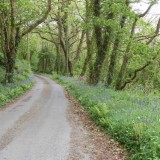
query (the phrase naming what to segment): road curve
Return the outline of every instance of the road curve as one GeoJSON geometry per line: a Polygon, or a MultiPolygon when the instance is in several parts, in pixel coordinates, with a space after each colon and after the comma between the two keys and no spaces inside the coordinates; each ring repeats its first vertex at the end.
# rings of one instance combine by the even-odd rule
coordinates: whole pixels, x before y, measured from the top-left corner
{"type": "Polygon", "coordinates": [[[34,88],[24,96],[16,102],[8,107],[0,111],[0,160],[66,160],[69,153],[69,148],[71,128],[69,123],[67,119],[67,110],[68,102],[65,97],[63,89],[57,84],[48,78],[40,76],[35,76],[36,84],[34,88]]]}

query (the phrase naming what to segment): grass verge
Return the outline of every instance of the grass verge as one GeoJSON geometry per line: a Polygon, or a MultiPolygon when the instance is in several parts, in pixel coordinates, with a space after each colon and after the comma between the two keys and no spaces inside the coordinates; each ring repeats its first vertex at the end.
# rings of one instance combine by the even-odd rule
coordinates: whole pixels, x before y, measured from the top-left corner
{"type": "Polygon", "coordinates": [[[160,160],[160,99],[153,95],[147,95],[141,94],[137,92],[133,93],[126,91],[117,92],[111,89],[107,89],[102,86],[91,86],[84,82],[80,81],[75,78],[65,77],[54,75],[49,77],[55,80],[61,84],[66,88],[68,92],[75,96],[79,101],[85,109],[90,115],[97,125],[103,127],[107,134],[109,134],[116,140],[122,143],[128,150],[130,154],[130,159],[135,160],[160,160]]]}
{"type": "Polygon", "coordinates": [[[31,89],[34,84],[34,80],[33,77],[29,77],[25,79],[17,82],[17,83],[8,84],[4,86],[5,85],[0,85],[0,108],[3,108],[6,104],[10,102],[19,96],[23,94],[28,90],[31,89]]]}
{"type": "Polygon", "coordinates": [[[34,83],[34,79],[31,71],[30,66],[27,62],[23,61],[17,61],[15,67],[13,79],[13,83],[10,83],[4,84],[5,78],[4,79],[6,72],[5,74],[5,69],[0,67],[0,108],[4,107],[7,103],[11,102],[11,101],[24,93],[32,87],[34,83]]]}

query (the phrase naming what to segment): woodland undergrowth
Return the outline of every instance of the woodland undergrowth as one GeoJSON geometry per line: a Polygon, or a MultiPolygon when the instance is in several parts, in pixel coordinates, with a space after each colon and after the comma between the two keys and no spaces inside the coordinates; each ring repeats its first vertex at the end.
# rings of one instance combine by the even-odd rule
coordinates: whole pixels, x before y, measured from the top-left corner
{"type": "Polygon", "coordinates": [[[3,106],[10,102],[11,102],[16,98],[24,93],[32,87],[34,83],[34,79],[32,73],[30,69],[30,66],[24,61],[22,62],[17,62],[16,64],[16,68],[14,74],[14,79],[13,83],[10,83],[4,84],[5,78],[5,69],[4,71],[1,67],[0,74],[0,82],[1,80],[0,87],[0,108],[5,107],[3,106]]]}
{"type": "Polygon", "coordinates": [[[112,89],[108,89],[103,86],[99,85],[94,86],[92,85],[88,85],[86,82],[78,80],[78,78],[73,78],[62,76],[55,75],[51,76],[51,74],[49,77],[55,80],[66,88],[66,90],[76,98],[81,104],[89,114],[96,124],[103,128],[107,134],[111,135],[114,139],[122,143],[128,150],[130,154],[130,159],[135,160],[160,160],[160,126],[160,99],[155,95],[151,93],[149,94],[143,94],[142,92],[138,91],[133,92],[129,91],[116,91],[112,89]]]}

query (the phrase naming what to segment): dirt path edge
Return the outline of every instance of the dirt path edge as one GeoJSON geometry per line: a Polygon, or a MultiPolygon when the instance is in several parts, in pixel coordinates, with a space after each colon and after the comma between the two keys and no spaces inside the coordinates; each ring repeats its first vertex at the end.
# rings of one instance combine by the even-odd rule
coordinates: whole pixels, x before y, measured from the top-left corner
{"type": "Polygon", "coordinates": [[[68,118],[71,124],[72,129],[71,138],[71,144],[70,153],[68,159],[69,160],[126,160],[127,158],[127,153],[123,147],[117,142],[116,142],[107,135],[98,127],[95,124],[84,110],[84,109],[76,99],[66,91],[65,93],[67,98],[69,101],[68,114],[68,118]]]}

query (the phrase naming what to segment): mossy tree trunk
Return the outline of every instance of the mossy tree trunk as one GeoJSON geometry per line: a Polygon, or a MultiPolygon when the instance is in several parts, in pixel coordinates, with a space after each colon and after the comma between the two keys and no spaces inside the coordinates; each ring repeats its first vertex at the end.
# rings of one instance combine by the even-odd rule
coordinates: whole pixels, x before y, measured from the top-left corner
{"type": "MultiPolygon", "coordinates": [[[[109,67],[108,72],[106,84],[106,86],[110,86],[112,84],[114,72],[115,67],[117,59],[118,51],[118,50],[120,46],[121,41],[120,38],[119,39],[121,33],[118,33],[118,34],[115,40],[113,45],[113,49],[111,55],[109,67]]],[[[122,18],[120,22],[120,26],[122,30],[123,29],[125,24],[125,22],[127,18],[126,16],[122,16],[122,18]]],[[[125,5],[128,6],[128,3],[125,5]]]]}
{"type": "MultiPolygon", "coordinates": [[[[103,68],[103,63],[106,57],[107,53],[108,50],[110,45],[111,35],[112,30],[111,26],[107,26],[105,27],[104,26],[103,31],[102,28],[99,23],[98,25],[97,22],[95,25],[94,23],[94,28],[96,44],[97,50],[96,59],[93,66],[90,71],[89,82],[89,83],[93,84],[97,84],[100,78],[101,72],[102,66],[103,68]],[[105,33],[103,35],[102,31],[104,32],[104,28],[105,28],[105,33]]],[[[94,0],[94,14],[95,18],[100,18],[101,14],[101,1],[99,0],[94,0]]],[[[114,15],[112,12],[108,14],[107,19],[108,20],[112,20],[114,16],[114,15]]]]}
{"type": "MultiPolygon", "coordinates": [[[[80,76],[84,76],[86,72],[88,66],[89,66],[91,58],[92,58],[92,54],[94,53],[92,53],[93,49],[92,51],[93,45],[92,47],[93,43],[92,44],[93,37],[92,39],[93,35],[93,32],[90,28],[90,26],[87,26],[86,33],[86,39],[87,53],[84,64],[83,65],[82,70],[80,76]]],[[[86,17],[85,21],[86,25],[89,25],[89,22],[91,18],[92,14],[92,7],[91,2],[90,0],[86,0],[86,9],[85,7],[86,11],[86,17]]]]}

